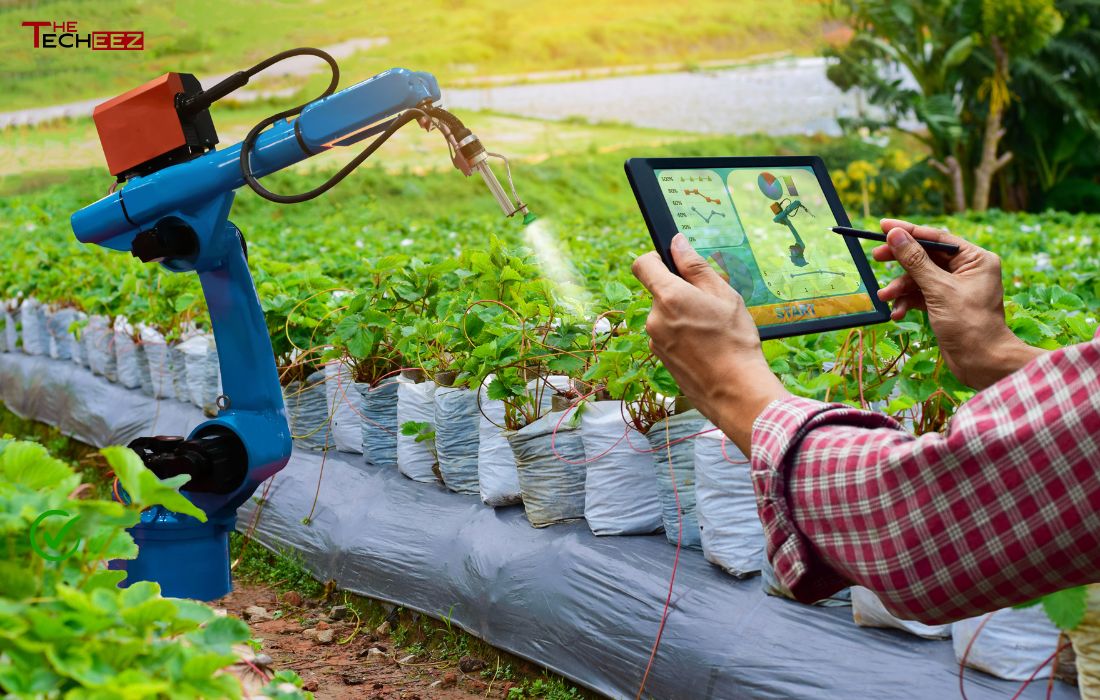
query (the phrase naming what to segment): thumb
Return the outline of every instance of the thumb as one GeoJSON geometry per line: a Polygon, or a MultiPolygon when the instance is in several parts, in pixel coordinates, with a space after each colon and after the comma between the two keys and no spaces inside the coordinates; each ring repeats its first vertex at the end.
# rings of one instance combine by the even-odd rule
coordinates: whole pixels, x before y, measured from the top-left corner
{"type": "Polygon", "coordinates": [[[887,242],[897,262],[903,267],[918,286],[924,289],[940,280],[942,275],[947,274],[931,260],[924,248],[917,243],[913,236],[902,228],[892,228],[887,235],[887,242]]]}
{"type": "Polygon", "coordinates": [[[672,239],[671,246],[672,257],[677,269],[684,280],[696,287],[709,292],[717,292],[728,288],[728,286],[709,264],[692,246],[683,234],[679,233],[672,239]]]}

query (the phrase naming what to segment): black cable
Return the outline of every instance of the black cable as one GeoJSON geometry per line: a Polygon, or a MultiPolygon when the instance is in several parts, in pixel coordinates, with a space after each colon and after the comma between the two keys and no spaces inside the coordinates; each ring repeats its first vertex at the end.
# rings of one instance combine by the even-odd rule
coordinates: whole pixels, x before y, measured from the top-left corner
{"type": "Polygon", "coordinates": [[[308,105],[333,93],[338,82],[339,72],[335,61],[327,54],[316,49],[297,49],[303,53],[284,52],[268,59],[247,71],[251,75],[290,55],[300,55],[306,53],[324,58],[332,66],[333,77],[329,87],[322,94],[310,101],[266,118],[252,128],[241,144],[240,161],[242,175],[246,184],[259,196],[275,203],[288,204],[304,202],[317,197],[326,192],[341,181],[375,152],[400,128],[420,115],[426,117],[433,116],[418,108],[412,108],[401,113],[387,124],[385,130],[364,149],[361,153],[340,169],[337,173],[317,187],[299,194],[285,195],[272,192],[261,185],[252,172],[250,159],[252,150],[260,133],[269,126],[282,119],[299,114],[308,105]]]}
{"type": "Polygon", "coordinates": [[[274,193],[264,188],[252,174],[249,167],[246,148],[251,148],[252,143],[259,131],[284,115],[277,115],[257,125],[242,143],[241,161],[243,174],[246,182],[259,196],[270,201],[283,204],[298,203],[310,200],[326,192],[341,181],[368,158],[400,128],[420,115],[426,115],[421,109],[412,108],[403,112],[390,121],[386,129],[359,154],[334,175],[316,188],[300,194],[284,195],[274,193]]]}
{"type": "Polygon", "coordinates": [[[257,73],[285,59],[296,56],[308,55],[322,58],[331,68],[331,79],[329,84],[321,94],[306,102],[268,117],[253,127],[241,144],[240,162],[242,174],[246,183],[260,196],[278,203],[294,203],[308,200],[324,192],[346,175],[340,175],[339,179],[325,183],[320,187],[300,195],[278,195],[263,188],[252,174],[250,160],[251,152],[259,133],[269,126],[282,119],[299,114],[309,104],[333,94],[338,86],[340,74],[338,65],[331,55],[319,49],[308,47],[302,47],[281,52],[268,58],[249,69],[234,75],[212,88],[211,92],[218,91],[224,83],[239,82],[238,76],[243,76],[244,82],[257,73]]]}
{"type": "Polygon", "coordinates": [[[316,188],[299,194],[283,195],[272,192],[262,186],[252,172],[250,158],[257,138],[263,130],[280,120],[300,114],[307,106],[334,93],[339,81],[339,68],[334,58],[325,51],[310,47],[300,47],[275,54],[246,70],[237,72],[204,91],[181,103],[179,109],[184,112],[195,113],[207,108],[216,101],[247,84],[251,77],[279,62],[295,56],[315,56],[325,61],[331,69],[331,79],[327,88],[314,99],[266,118],[253,127],[241,143],[240,164],[243,179],[256,194],[270,201],[284,204],[304,202],[323,194],[341,181],[368,158],[400,128],[419,115],[430,119],[434,118],[448,125],[454,135],[463,137],[469,133],[462,123],[450,113],[429,105],[422,105],[424,109],[412,108],[403,112],[389,122],[383,132],[358,155],[333,176],[316,188]]]}
{"type": "Polygon", "coordinates": [[[334,58],[325,51],[310,47],[301,47],[278,53],[245,70],[236,72],[208,89],[201,92],[182,102],[179,109],[183,112],[192,114],[206,109],[218,100],[247,84],[250,78],[269,67],[288,58],[299,56],[313,56],[321,58],[328,63],[332,72],[332,79],[328,88],[322,97],[334,92],[339,80],[339,68],[334,58]]]}
{"type": "Polygon", "coordinates": [[[283,204],[300,203],[317,197],[326,192],[341,181],[375,152],[400,128],[418,116],[439,120],[450,128],[454,136],[460,140],[470,133],[458,118],[442,109],[422,104],[423,109],[409,108],[388,122],[385,129],[365,149],[330,178],[317,187],[299,194],[285,195],[272,192],[261,185],[252,172],[250,159],[256,140],[261,132],[279,120],[300,114],[305,107],[332,94],[335,90],[339,79],[339,69],[334,59],[324,51],[312,48],[300,48],[278,53],[246,71],[237,73],[211,88],[215,100],[247,82],[250,77],[284,59],[299,55],[313,55],[321,58],[329,64],[332,70],[332,79],[327,89],[317,97],[310,101],[266,118],[252,128],[241,144],[240,161],[242,175],[245,182],[258,196],[273,202],[283,204]]]}

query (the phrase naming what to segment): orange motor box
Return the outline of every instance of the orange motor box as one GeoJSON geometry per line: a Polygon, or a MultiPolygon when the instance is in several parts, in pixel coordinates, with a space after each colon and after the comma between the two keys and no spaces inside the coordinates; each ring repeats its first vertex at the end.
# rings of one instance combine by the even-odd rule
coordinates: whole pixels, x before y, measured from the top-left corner
{"type": "Polygon", "coordinates": [[[95,107],[93,117],[110,172],[121,180],[154,171],[212,148],[218,142],[209,113],[205,110],[194,116],[181,115],[177,107],[177,94],[190,95],[202,90],[198,80],[189,74],[168,73],[95,107]]]}

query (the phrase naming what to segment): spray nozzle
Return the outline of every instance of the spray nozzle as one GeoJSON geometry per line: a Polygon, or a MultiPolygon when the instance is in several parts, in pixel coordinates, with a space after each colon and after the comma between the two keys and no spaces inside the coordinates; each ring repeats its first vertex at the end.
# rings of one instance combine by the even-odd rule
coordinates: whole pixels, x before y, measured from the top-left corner
{"type": "Polygon", "coordinates": [[[505,215],[511,217],[518,213],[523,214],[525,225],[535,220],[519,197],[512,179],[509,161],[502,155],[486,151],[480,141],[458,118],[441,108],[435,107],[429,113],[427,123],[436,125],[444,135],[452,149],[453,165],[468,177],[476,170],[505,215]],[[488,162],[489,158],[498,158],[504,162],[511,195],[503,187],[488,162]]]}
{"type": "MultiPolygon", "coordinates": [[[[471,168],[480,174],[490,192],[501,207],[506,217],[510,217],[518,213],[523,213],[525,220],[530,215],[526,206],[515,193],[514,185],[512,185],[513,194],[515,198],[514,202],[508,195],[492,170],[488,162],[488,158],[485,158],[471,168]]],[[[495,154],[489,154],[504,159],[507,169],[507,160],[495,154]]],[[[508,178],[511,185],[511,177],[509,172],[508,178]]]]}
{"type": "Polygon", "coordinates": [[[478,172],[492,195],[500,206],[505,216],[509,217],[521,212],[526,217],[529,213],[526,206],[519,197],[513,182],[508,159],[499,154],[487,152],[474,134],[470,133],[459,143],[458,153],[468,166],[469,170],[478,172]],[[500,159],[504,162],[508,181],[511,191],[511,197],[501,184],[489,163],[489,157],[500,159]]]}

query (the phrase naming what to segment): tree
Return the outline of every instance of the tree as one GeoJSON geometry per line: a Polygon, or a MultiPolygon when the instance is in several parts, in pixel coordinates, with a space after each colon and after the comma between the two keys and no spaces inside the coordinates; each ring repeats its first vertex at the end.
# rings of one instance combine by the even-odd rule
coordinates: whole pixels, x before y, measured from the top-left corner
{"type": "Polygon", "coordinates": [[[964,132],[957,98],[964,83],[964,68],[974,50],[975,42],[968,25],[966,4],[946,0],[921,0],[917,2],[894,0],[841,0],[841,4],[856,32],[849,45],[828,52],[836,61],[828,70],[828,77],[842,89],[860,88],[867,92],[870,102],[881,110],[881,117],[864,116],[850,125],[900,129],[907,118],[914,116],[925,128],[913,134],[928,146],[931,156],[928,162],[949,178],[955,209],[965,209],[965,183],[959,157],[964,132]]]}
{"type": "Polygon", "coordinates": [[[972,208],[981,212],[988,208],[992,177],[1014,157],[1012,151],[998,152],[1000,143],[1005,134],[1003,123],[1004,112],[1012,98],[1010,87],[1012,59],[1032,58],[1062,29],[1062,17],[1053,6],[1053,0],[982,0],[980,24],[983,38],[982,42],[988,49],[988,58],[992,58],[992,71],[979,87],[979,97],[985,97],[987,107],[980,159],[975,169],[974,187],[972,208]]]}
{"type": "Polygon", "coordinates": [[[1012,82],[1013,100],[1005,115],[1006,134],[1002,144],[1016,155],[1002,175],[999,195],[1004,208],[1067,208],[1082,211],[1100,211],[1100,96],[1095,86],[1100,83],[1100,0],[1059,0],[1057,8],[1064,21],[1063,29],[1034,57],[1019,58],[1014,63],[1012,82]]]}
{"type": "Polygon", "coordinates": [[[829,78],[843,89],[863,88],[882,116],[865,116],[855,121],[859,125],[907,130],[929,146],[929,164],[947,177],[955,210],[967,210],[967,191],[972,191],[970,207],[979,210],[988,209],[993,177],[1012,160],[1012,153],[998,148],[1005,135],[1004,115],[1012,100],[1011,83],[1015,62],[1033,57],[1061,30],[1061,16],[1049,0],[842,0],[840,4],[856,32],[850,44],[828,52],[837,62],[829,68],[829,78]],[[914,116],[922,128],[915,130],[905,129],[904,122],[914,116]]]}

